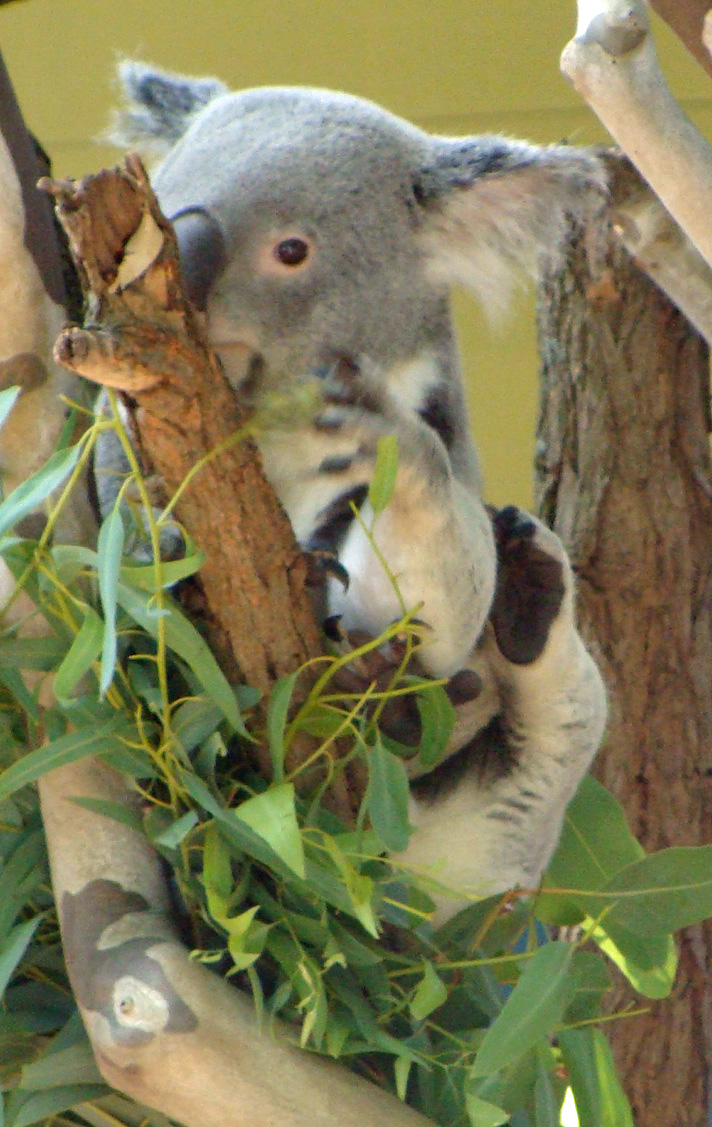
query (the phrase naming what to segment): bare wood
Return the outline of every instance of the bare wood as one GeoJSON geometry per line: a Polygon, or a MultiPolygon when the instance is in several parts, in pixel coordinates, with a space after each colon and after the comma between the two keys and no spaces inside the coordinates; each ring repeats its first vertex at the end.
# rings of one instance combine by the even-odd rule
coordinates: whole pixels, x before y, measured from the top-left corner
{"type": "MultiPolygon", "coordinates": [[[[672,845],[695,845],[712,841],[712,778],[709,771],[709,748],[712,742],[712,622],[710,578],[712,574],[712,474],[708,436],[708,354],[705,345],[663,295],[629,261],[623,250],[610,251],[589,234],[590,262],[580,244],[547,277],[540,303],[540,329],[544,368],[537,488],[539,506],[571,551],[579,582],[579,611],[585,633],[607,682],[611,697],[610,734],[597,761],[597,774],[624,804],[633,831],[649,851],[672,845]]],[[[680,969],[673,997],[653,1006],[650,1015],[608,1029],[638,1127],[703,1127],[709,1095],[709,1052],[712,1041],[712,992],[708,970],[712,953],[712,927],[709,922],[681,934],[680,969]]],[[[622,986],[615,1001],[617,1009],[628,999],[622,986]]]]}
{"type": "Polygon", "coordinates": [[[614,230],[639,267],[662,289],[708,343],[712,343],[712,270],[654,193],[627,159],[610,151],[603,156],[610,173],[610,187],[614,230]]]}
{"type": "Polygon", "coordinates": [[[565,47],[561,57],[561,70],[585,99],[708,263],[712,265],[712,225],[708,222],[712,209],[712,150],[675,101],[660,71],[650,27],[649,13],[642,0],[579,0],[579,20],[575,38],[565,47]]]}
{"type": "Polygon", "coordinates": [[[190,1127],[395,1127],[427,1127],[429,1121],[386,1092],[325,1059],[293,1048],[289,1028],[275,1020],[260,1028],[251,1002],[224,980],[191,959],[173,933],[160,861],[145,839],[122,824],[80,808],[71,799],[76,796],[109,799],[135,809],[136,799],[119,775],[98,760],[92,759],[53,772],[40,781],[43,817],[50,849],[55,894],[60,912],[67,966],[100,1069],[106,1081],[128,1096],[157,1109],[190,1127]]]}

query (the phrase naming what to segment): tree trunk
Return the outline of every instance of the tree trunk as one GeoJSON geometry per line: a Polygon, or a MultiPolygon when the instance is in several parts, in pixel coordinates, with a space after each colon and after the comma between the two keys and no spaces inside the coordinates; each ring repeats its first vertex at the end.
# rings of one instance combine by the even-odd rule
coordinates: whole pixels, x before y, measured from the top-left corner
{"type": "MultiPolygon", "coordinates": [[[[579,582],[579,607],[583,630],[606,678],[612,704],[609,734],[595,772],[625,806],[632,829],[647,850],[712,842],[712,652],[710,588],[712,577],[712,472],[710,467],[707,347],[685,319],[622,250],[610,246],[607,235],[590,232],[569,244],[566,260],[552,265],[541,286],[539,319],[543,374],[536,482],[538,508],[567,544],[579,582]]],[[[712,997],[709,977],[712,927],[709,922],[680,935],[680,969],[673,994],[640,1019],[612,1024],[609,1034],[638,1127],[702,1127],[707,1124],[712,997]]],[[[625,1003],[627,989],[619,983],[615,1006],[625,1003]]]]}

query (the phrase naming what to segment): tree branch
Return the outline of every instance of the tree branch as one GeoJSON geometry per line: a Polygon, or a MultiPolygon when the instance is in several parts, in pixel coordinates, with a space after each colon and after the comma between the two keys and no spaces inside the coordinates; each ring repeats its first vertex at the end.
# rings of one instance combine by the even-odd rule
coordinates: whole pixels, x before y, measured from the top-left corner
{"type": "Polygon", "coordinates": [[[57,342],[56,356],[62,364],[92,381],[123,390],[139,403],[135,416],[142,445],[171,497],[192,474],[177,506],[179,517],[207,554],[202,576],[210,617],[220,630],[219,656],[225,670],[266,693],[276,679],[320,655],[323,651],[306,586],[307,568],[288,521],[262,471],[255,443],[238,439],[247,422],[217,360],[202,337],[196,316],[183,295],[173,231],[161,214],[138,158],[128,157],[123,167],[74,184],[50,184],[83,279],[90,305],[88,328],[69,328],[57,342]]]}
{"type": "Polygon", "coordinates": [[[708,220],[712,210],[712,150],[679,107],[666,84],[659,67],[645,4],[638,0],[579,0],[579,20],[575,38],[566,46],[561,58],[562,70],[644,177],[708,264],[712,264],[712,226],[708,220]]]}
{"type": "Polygon", "coordinates": [[[654,193],[626,158],[614,152],[607,152],[603,158],[609,171],[614,230],[639,267],[658,285],[708,342],[712,342],[712,270],[654,193]]]}
{"type": "Polygon", "coordinates": [[[79,796],[109,800],[135,809],[137,800],[116,772],[94,758],[52,772],[40,781],[40,793],[68,969],[102,1076],[121,1092],[192,1127],[379,1127],[425,1127],[430,1122],[383,1090],[330,1062],[289,1045],[289,1028],[276,1020],[261,1029],[249,999],[191,958],[173,932],[160,860],[144,838],[124,825],[81,808],[71,800],[79,796]]]}

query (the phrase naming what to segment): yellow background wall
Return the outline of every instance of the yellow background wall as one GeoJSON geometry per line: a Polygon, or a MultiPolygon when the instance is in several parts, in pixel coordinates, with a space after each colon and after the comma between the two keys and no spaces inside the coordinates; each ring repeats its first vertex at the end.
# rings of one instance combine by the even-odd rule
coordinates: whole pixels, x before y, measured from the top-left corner
{"type": "MultiPolygon", "coordinates": [[[[339,88],[373,99],[426,128],[447,133],[504,132],[542,142],[563,140],[582,145],[606,139],[597,122],[559,75],[558,57],[575,24],[575,0],[257,0],[25,0],[0,7],[0,43],[29,125],[53,157],[56,175],[79,176],[116,160],[117,151],[91,143],[105,126],[114,96],[114,60],[129,54],[187,74],[216,74],[234,86],[301,83],[339,88]]],[[[458,317],[469,385],[472,420],[484,464],[490,500],[528,504],[537,392],[537,365],[531,295],[521,295],[504,325],[490,329],[468,297],[458,298],[458,317]]],[[[673,89],[708,137],[712,135],[712,84],[665,30],[658,26],[658,47],[673,89]]]]}

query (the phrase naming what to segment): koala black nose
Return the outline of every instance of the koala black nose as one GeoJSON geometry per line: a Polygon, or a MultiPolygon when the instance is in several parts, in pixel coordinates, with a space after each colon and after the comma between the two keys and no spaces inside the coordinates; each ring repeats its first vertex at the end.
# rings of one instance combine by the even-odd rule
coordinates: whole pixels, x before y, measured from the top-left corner
{"type": "Polygon", "coordinates": [[[186,293],[198,310],[205,312],[210,292],[215,282],[227,265],[227,255],[223,233],[217,221],[203,209],[196,208],[182,211],[172,219],[179,249],[181,268],[186,293]]]}

